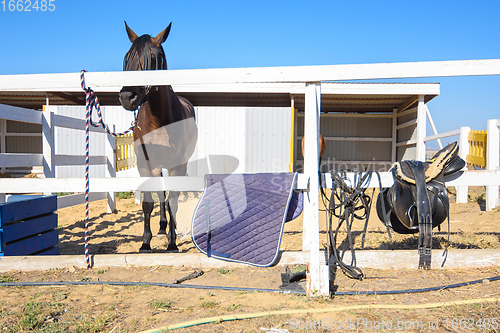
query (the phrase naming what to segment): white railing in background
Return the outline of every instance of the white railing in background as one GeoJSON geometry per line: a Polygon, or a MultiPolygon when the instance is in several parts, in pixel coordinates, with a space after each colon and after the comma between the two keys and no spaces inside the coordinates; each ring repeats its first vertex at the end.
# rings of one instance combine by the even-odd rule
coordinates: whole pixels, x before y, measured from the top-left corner
{"type": "MultiPolygon", "coordinates": [[[[486,156],[486,167],[487,171],[495,173],[499,171],[499,133],[500,119],[493,119],[487,121],[487,133],[486,156]]],[[[499,206],[499,188],[496,184],[492,183],[486,186],[486,211],[491,210],[499,206]]]]}
{"type": "MultiPolygon", "coordinates": [[[[27,167],[42,166],[45,178],[50,179],[55,178],[55,167],[67,165],[85,165],[85,156],[73,155],[55,155],[55,141],[54,139],[55,127],[60,127],[81,130],[85,130],[85,121],[83,120],[55,114],[49,105],[44,112],[4,105],[0,105],[0,119],[25,122],[42,125],[42,154],[22,154],[4,153],[0,154],[0,167],[27,167]]],[[[89,156],[90,165],[107,165],[106,177],[112,177],[116,176],[115,161],[115,138],[107,134],[108,139],[106,142],[106,155],[100,156],[89,156]]],[[[66,191],[58,189],[52,190],[42,187],[25,191],[31,186],[25,186],[19,187],[15,190],[9,190],[2,185],[0,196],[0,202],[5,201],[5,193],[44,193],[67,192],[84,192],[84,187],[77,187],[70,191],[66,191]]],[[[91,201],[108,198],[108,211],[114,211],[116,207],[115,193],[103,191],[94,191],[89,197],[91,201]]],[[[58,198],[58,207],[63,208],[83,203],[85,196],[81,193],[58,198]]],[[[92,127],[91,131],[105,134],[104,130],[92,127]]]]}

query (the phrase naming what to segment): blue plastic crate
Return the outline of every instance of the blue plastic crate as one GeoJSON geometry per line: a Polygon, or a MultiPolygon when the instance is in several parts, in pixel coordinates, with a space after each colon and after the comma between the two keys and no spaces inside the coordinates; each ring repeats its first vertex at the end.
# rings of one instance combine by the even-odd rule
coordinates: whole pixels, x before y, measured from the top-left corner
{"type": "Polygon", "coordinates": [[[57,214],[53,213],[57,210],[57,197],[53,195],[51,196],[35,195],[19,195],[8,197],[6,203],[0,204],[0,255],[10,256],[19,255],[48,254],[59,254],[59,248],[55,246],[59,243],[57,225],[58,223],[57,214]]]}

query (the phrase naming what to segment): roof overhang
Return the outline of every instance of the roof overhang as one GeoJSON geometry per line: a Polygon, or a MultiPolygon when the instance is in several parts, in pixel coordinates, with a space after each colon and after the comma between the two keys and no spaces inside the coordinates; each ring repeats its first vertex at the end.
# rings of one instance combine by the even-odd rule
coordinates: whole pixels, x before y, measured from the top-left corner
{"type": "MultiPolygon", "coordinates": [[[[327,83],[321,83],[321,112],[359,112],[364,113],[393,112],[394,109],[403,110],[417,104],[419,94],[423,95],[426,103],[440,94],[440,83],[327,83]]],[[[186,98],[196,106],[226,106],[267,107],[289,107],[293,104],[298,111],[304,111],[305,89],[305,84],[301,83],[233,83],[227,84],[172,85],[177,94],[186,98]]],[[[83,90],[72,88],[59,89],[55,91],[44,91],[40,89],[29,91],[10,91],[4,88],[0,92],[0,104],[4,104],[33,109],[41,109],[47,102],[52,105],[85,105],[85,96],[83,90]]],[[[119,105],[118,97],[119,87],[98,87],[95,89],[101,105],[119,105]]]]}

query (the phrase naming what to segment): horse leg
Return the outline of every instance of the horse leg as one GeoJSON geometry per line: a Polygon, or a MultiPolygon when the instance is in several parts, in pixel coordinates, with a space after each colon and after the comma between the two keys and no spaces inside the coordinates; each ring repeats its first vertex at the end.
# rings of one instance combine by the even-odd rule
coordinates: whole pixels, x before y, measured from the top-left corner
{"type": "Polygon", "coordinates": [[[139,251],[142,252],[150,252],[151,250],[150,243],[152,236],[150,225],[151,212],[152,212],[154,206],[154,202],[151,195],[151,192],[144,192],[144,196],[142,206],[143,211],[144,215],[144,224],[143,243],[139,251]]]}
{"type": "MultiPolygon", "coordinates": [[[[181,192],[175,191],[170,191],[166,205],[167,210],[169,214],[169,224],[168,243],[167,251],[178,251],[178,248],[176,244],[176,215],[178,208],[178,199],[181,192]]],[[[183,164],[183,165],[169,170],[169,176],[185,176],[187,172],[187,164],[183,164]]]]}
{"type": "Polygon", "coordinates": [[[157,238],[165,238],[166,236],[167,222],[168,222],[166,216],[166,195],[165,191],[161,191],[157,192],[159,198],[160,208],[160,228],[157,235],[157,238]]]}
{"type": "Polygon", "coordinates": [[[180,192],[176,191],[169,191],[168,201],[166,203],[166,208],[169,214],[169,223],[168,244],[167,251],[171,251],[175,252],[179,251],[176,242],[176,215],[178,208],[178,199],[180,192]]]}

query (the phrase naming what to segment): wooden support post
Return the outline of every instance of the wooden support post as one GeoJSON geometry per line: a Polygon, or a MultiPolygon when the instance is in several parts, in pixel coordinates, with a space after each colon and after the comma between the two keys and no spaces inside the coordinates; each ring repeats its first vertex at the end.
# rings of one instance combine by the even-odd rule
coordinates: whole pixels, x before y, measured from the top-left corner
{"type": "MultiPolygon", "coordinates": [[[[469,144],[468,137],[471,130],[470,127],[460,127],[459,148],[459,155],[465,162],[469,153],[469,144]]],[[[456,189],[457,193],[456,198],[456,203],[468,203],[468,186],[457,186],[456,189]]]]}
{"type": "Polygon", "coordinates": [[[421,161],[425,161],[425,156],[426,148],[424,140],[426,136],[426,121],[427,119],[424,99],[424,95],[419,95],[418,101],[417,114],[416,142],[416,154],[415,159],[421,161]]]}
{"type": "MultiPolygon", "coordinates": [[[[6,153],[6,144],[7,124],[7,120],[5,119],[0,119],[0,153],[6,153]]],[[[0,203],[4,203],[6,198],[5,193],[0,193],[0,203]]],[[[0,172],[6,172],[6,167],[0,166],[0,172]]]]}
{"type": "Polygon", "coordinates": [[[394,107],[393,111],[392,122],[392,137],[391,156],[391,163],[393,164],[396,162],[397,158],[397,117],[398,109],[394,107]]]}
{"type": "MultiPolygon", "coordinates": [[[[51,107],[45,104],[42,114],[42,139],[43,161],[43,170],[45,178],[55,178],[55,157],[54,134],[53,122],[54,116],[53,111],[51,107]]],[[[50,193],[43,193],[47,195],[53,194],[49,192],[50,193]]]]}
{"type": "MultiPolygon", "coordinates": [[[[428,120],[434,135],[438,135],[438,133],[427,105],[424,104],[424,107],[426,112],[427,120],[428,120]]],[[[441,139],[436,139],[439,149],[442,149],[443,147],[442,142],[441,144],[441,139]]]]}
{"type": "MultiPolygon", "coordinates": [[[[493,171],[498,170],[499,166],[499,125],[500,119],[492,119],[487,121],[487,134],[486,157],[486,169],[489,171],[493,171]]],[[[486,187],[486,211],[490,211],[494,209],[498,206],[499,192],[499,185],[491,185],[486,187]]]]}
{"type": "Polygon", "coordinates": [[[308,188],[304,194],[303,249],[309,250],[310,254],[310,260],[308,264],[307,285],[307,294],[310,296],[328,296],[330,291],[329,288],[329,271],[325,260],[321,260],[319,254],[319,150],[319,129],[321,94],[321,83],[307,83],[305,95],[305,115],[304,128],[305,142],[304,173],[308,179],[308,188]]]}
{"type": "MultiPolygon", "coordinates": [[[[116,177],[116,139],[114,136],[107,134],[107,138],[106,143],[105,152],[107,159],[106,169],[105,173],[105,177],[116,177]]],[[[115,192],[107,192],[107,212],[110,213],[116,211],[116,196],[115,192]]],[[[114,124],[113,126],[113,132],[117,132],[114,124]]]]}

